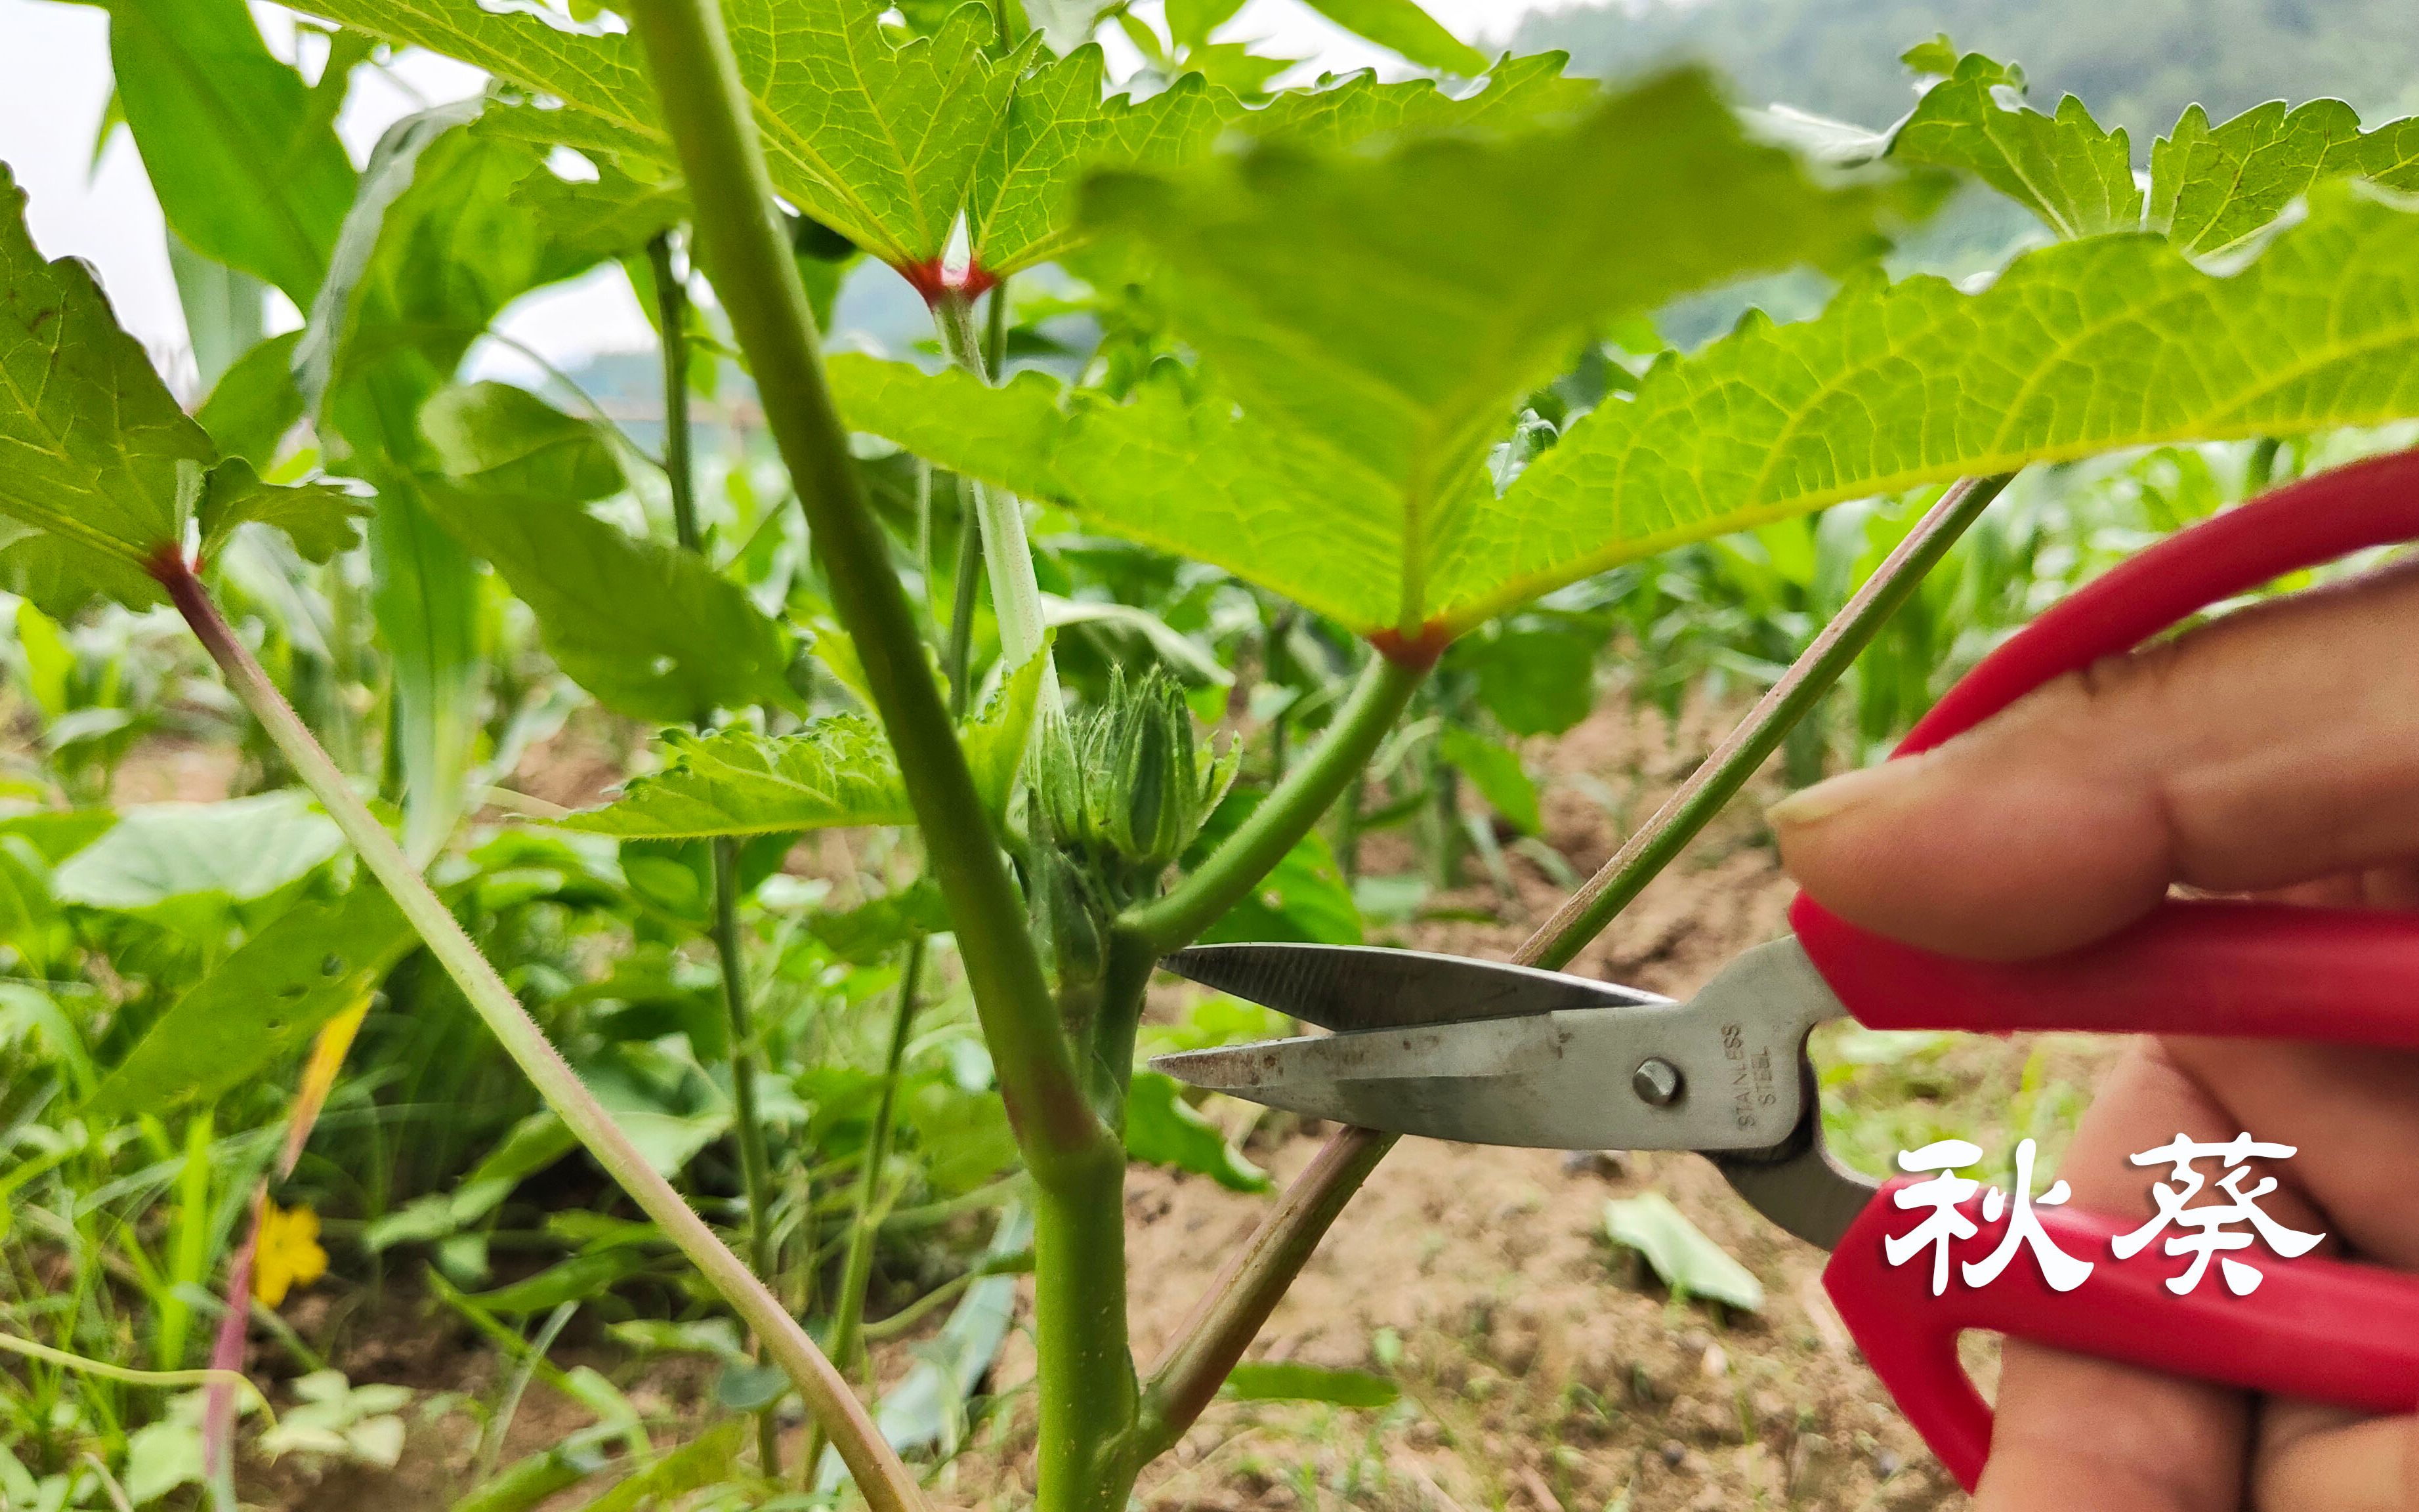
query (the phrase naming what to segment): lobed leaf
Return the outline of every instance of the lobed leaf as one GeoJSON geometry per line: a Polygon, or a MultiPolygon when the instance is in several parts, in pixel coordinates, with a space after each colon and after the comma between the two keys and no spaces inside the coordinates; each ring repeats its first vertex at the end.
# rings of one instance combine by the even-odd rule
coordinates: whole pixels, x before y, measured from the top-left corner
{"type": "Polygon", "coordinates": [[[1567,54],[1548,53],[1502,58],[1478,88],[1453,95],[1425,78],[1381,83],[1374,71],[1364,70],[1325,88],[1279,92],[1264,105],[1238,112],[1229,118],[1232,129],[1256,140],[1320,151],[1340,151],[1372,140],[1437,133],[1492,134],[1580,113],[1595,100],[1598,87],[1594,81],[1564,74],[1567,54]]]}
{"type": "Polygon", "coordinates": [[[259,519],[285,527],[304,553],[320,562],[349,540],[356,504],[335,488],[271,488],[239,460],[221,465],[208,433],[182,411],[137,343],[120,328],[86,265],[73,259],[43,260],[25,228],[23,193],[0,163],[0,583],[64,618],[98,594],[138,607],[163,601],[148,567],[164,553],[182,554],[196,529],[207,550],[243,522],[259,519]]]}
{"type": "Polygon", "coordinates": [[[2149,221],[2185,251],[2205,259],[2233,252],[2325,177],[2360,177],[2398,192],[2419,192],[2419,116],[2396,120],[2364,134],[2356,112],[2340,100],[2319,100],[2288,109],[2283,101],[2268,101],[2212,128],[2199,105],[2188,108],[2171,133],[2152,147],[2149,221]]]}
{"type": "Polygon", "coordinates": [[[1938,277],[1854,280],[1817,319],[1779,327],[1759,316],[1695,356],[1660,361],[1630,399],[1604,404],[1527,470],[1492,508],[1476,513],[1440,570],[1438,594],[1459,625],[1616,563],[1834,502],[2135,446],[2303,433],[2419,417],[2419,214],[2340,181],[2314,193],[2308,220],[2281,233],[2257,259],[2231,277],[2211,276],[2157,238],[2123,235],[2042,248],[2019,258],[1985,291],[1968,295],[1938,277]]]}
{"type": "MultiPolygon", "coordinates": [[[[832,827],[913,825],[916,821],[893,754],[876,725],[861,717],[844,715],[819,719],[791,735],[768,736],[739,727],[705,735],[666,732],[668,761],[656,773],[632,778],[614,800],[560,820],[565,827],[631,839],[678,839],[763,834],[832,827]]],[[[1004,808],[1031,727],[1044,658],[1036,656],[1016,671],[961,733],[978,786],[995,814],[1004,808]]]]}
{"type": "Polygon", "coordinates": [[[1683,71],[1652,81],[1559,128],[1488,139],[1416,139],[1381,157],[1317,156],[1278,146],[1180,177],[1123,173],[1094,178],[1086,216],[1151,251],[1173,274],[1168,317],[1229,398],[1195,402],[1174,383],[1147,383],[1124,405],[1025,378],[1000,390],[858,358],[832,363],[834,388],[847,420],[952,468],[1066,506],[1107,532],[1224,565],[1364,632],[1413,634],[1452,603],[1438,596],[1434,576],[1452,545],[1492,502],[1484,458],[1525,395],[1553,377],[1594,329],[1688,289],[1802,260],[1835,261],[1868,245],[1887,200],[1879,189],[1815,185],[1789,153],[1750,141],[1703,74],[1683,71]]]}
{"type": "MultiPolygon", "coordinates": [[[[1070,252],[1089,235],[1073,218],[1073,189],[1086,167],[1170,165],[1201,156],[1243,103],[1195,74],[1148,99],[1103,95],[1102,52],[1088,43],[1051,59],[1032,33],[1007,57],[991,56],[994,23],[980,4],[956,6],[901,42],[884,26],[879,0],[728,0],[724,11],[745,86],[755,107],[776,190],[799,209],[908,275],[930,298],[946,284],[940,263],[961,216],[969,230],[969,288],[1070,252]]],[[[530,10],[491,8],[475,0],[310,0],[308,9],[396,43],[418,45],[467,61],[562,107],[521,117],[521,129],[660,176],[674,161],[629,37],[568,28],[530,10]]],[[[1296,110],[1332,136],[1458,116],[1466,125],[1508,116],[1511,100],[1549,92],[1486,90],[1484,102],[1456,111],[1423,81],[1410,85],[1348,85],[1348,99],[1296,110]]],[[[1284,114],[1252,126],[1284,126],[1284,114]]]]}
{"type": "Polygon", "coordinates": [[[2134,179],[2127,132],[2103,131],[2075,96],[2064,96],[2054,117],[2025,105],[2023,71],[1976,53],[1958,59],[1950,75],[1925,93],[1913,112],[1896,130],[1887,153],[1893,160],[1964,169],[2035,212],[2063,239],[2140,227],[2144,195],[2134,179]]]}

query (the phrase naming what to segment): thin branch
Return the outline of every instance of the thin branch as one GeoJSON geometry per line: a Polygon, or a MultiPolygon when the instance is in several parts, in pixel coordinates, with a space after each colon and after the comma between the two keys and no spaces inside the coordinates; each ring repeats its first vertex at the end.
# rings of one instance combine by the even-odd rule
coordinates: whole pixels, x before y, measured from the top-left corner
{"type": "MultiPolygon", "coordinates": [[[[1962,480],[1947,491],[1711,756],[1597,873],[1521,945],[1512,961],[1557,969],[1573,958],[1720,810],[1844,671],[2012,475],[1962,480]]],[[[1157,1455],[1180,1438],[1242,1355],[1338,1214],[1394,1143],[1394,1134],[1348,1126],[1335,1134],[1212,1283],[1208,1295],[1152,1376],[1145,1394],[1145,1454],[1157,1455]]]]}

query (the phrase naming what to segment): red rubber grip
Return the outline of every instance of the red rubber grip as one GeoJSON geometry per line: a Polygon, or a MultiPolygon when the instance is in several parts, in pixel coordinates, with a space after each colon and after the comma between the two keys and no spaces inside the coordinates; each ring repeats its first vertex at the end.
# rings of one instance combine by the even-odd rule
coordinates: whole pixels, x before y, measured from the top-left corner
{"type": "Polygon", "coordinates": [[[1948,1290],[1934,1297],[1930,1249],[1896,1268],[1887,1263],[1883,1240],[1914,1221],[1890,1200],[1902,1180],[1867,1206],[1836,1250],[1824,1274],[1826,1289],[1874,1371],[1947,1468],[1970,1492],[1988,1459],[1994,1415],[1964,1373],[1956,1346],[1964,1330],[1981,1329],[2167,1373],[2377,1413],[2409,1412],[2419,1403],[2419,1279],[2350,1263],[2309,1257],[2286,1261],[2262,1250],[2237,1252],[2266,1277],[2247,1298],[2231,1295],[2212,1265],[2191,1292],[2178,1297],[2165,1284],[2187,1264],[2153,1246],[2122,1262],[2112,1257],[2108,1242],[2135,1226],[2060,1207],[2033,1209],[2049,1237],[2065,1254],[2094,1262],[2090,1275],[2072,1292],[2051,1290],[2030,1253],[2021,1253],[1986,1287],[1967,1287],[1954,1266],[1991,1255],[2003,1236],[2003,1226],[1981,1224],[1976,1237],[1953,1243],[1948,1290]]]}
{"type": "MultiPolygon", "coordinates": [[[[2232,1297],[2212,1272],[2190,1296],[2175,1297],[2163,1284],[2180,1265],[2150,1251],[2116,1262],[2107,1242],[2134,1225],[2057,1208],[2035,1210],[2059,1246],[2096,1268],[2074,1292],[2054,1292],[2026,1256],[1985,1287],[1931,1295],[1929,1265],[1889,1268],[1881,1246],[1891,1229],[1914,1225],[1886,1196],[1866,1207],[1826,1270],[1826,1288],[1878,1375],[1947,1466],[1970,1490],[1987,1460],[1993,1416],[1958,1364],[1957,1335],[1979,1327],[2173,1374],[2387,1413],[2419,1407],[2419,1278],[2328,1260],[2257,1258],[2268,1279],[2247,1298],[2232,1297]]],[[[2419,916],[2216,901],[2169,901],[2108,940],[2054,958],[2009,964],[1967,962],[1903,945],[1853,926],[1801,895],[1790,912],[1798,941],[1851,1013],[1870,1026],[1973,1030],[2060,1029],[2263,1037],[2419,1047],[2419,916]]],[[[1924,751],[1974,726],[2047,681],[2129,649],[2200,610],[2285,575],[2367,548],[2419,538],[2419,453],[2407,452],[2314,476],[2215,517],[2143,551],[2057,606],[1976,667],[1908,735],[1898,754],[1924,751]]],[[[1956,1257],[1980,1259],[2000,1236],[1989,1224],[1956,1257]]]]}
{"type": "MultiPolygon", "coordinates": [[[[1855,1017],[1872,1027],[1980,1030],[2062,1029],[2285,1038],[2419,1047],[2419,1013],[2405,1005],[2419,981],[2419,917],[2225,902],[2168,902],[2113,937],[2057,958],[2008,964],[1964,961],[1897,943],[1850,924],[1802,895],[1791,908],[1791,923],[1810,957],[1855,1017]]],[[[2419,538],[2419,452],[2404,452],[2317,475],[2211,517],[2136,555],[2046,612],[1964,677],[1899,747],[1898,755],[1922,752],[1970,728],[2049,680],[2128,650],[2199,610],[2278,578],[2363,549],[2419,538]]]]}

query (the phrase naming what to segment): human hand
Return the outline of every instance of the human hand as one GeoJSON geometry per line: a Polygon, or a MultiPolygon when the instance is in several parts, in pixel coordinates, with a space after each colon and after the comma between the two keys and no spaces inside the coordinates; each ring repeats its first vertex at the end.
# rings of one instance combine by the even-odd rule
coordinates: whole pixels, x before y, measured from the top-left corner
{"type": "MultiPolygon", "coordinates": [[[[1770,810],[1786,867],[1812,897],[1851,922],[1942,953],[2003,961],[2053,953],[2105,936],[2148,912],[2174,886],[2337,906],[2419,907],[2419,563],[2246,609],[2175,640],[2057,680],[1936,750],[1818,783],[1770,810]]],[[[2419,1416],[2365,1419],[2314,1404],[2274,1400],[2010,1341],[2004,1353],[1992,1456],[1974,1504],[1984,1512],[2419,1512],[2419,1416]]],[[[2419,1053],[2261,1041],[2164,1038],[2138,1041],[2107,1077],[2059,1168],[2077,1207],[2149,1217],[2145,1174],[2126,1158],[2175,1136],[2223,1142],[2242,1133],[2299,1148],[2260,1206],[2288,1227],[2328,1232],[2330,1248],[2379,1265],[2419,1271],[2419,1053]]]]}

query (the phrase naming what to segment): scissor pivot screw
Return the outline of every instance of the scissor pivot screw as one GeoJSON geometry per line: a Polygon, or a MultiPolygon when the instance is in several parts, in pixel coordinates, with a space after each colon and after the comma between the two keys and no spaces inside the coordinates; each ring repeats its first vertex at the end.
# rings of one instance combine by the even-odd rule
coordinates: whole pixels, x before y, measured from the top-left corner
{"type": "Polygon", "coordinates": [[[1669,1106],[1679,1101],[1685,1090],[1684,1077],[1678,1068],[1659,1057],[1649,1057],[1638,1066],[1632,1075],[1632,1089],[1641,1101],[1657,1107],[1669,1106]]]}

